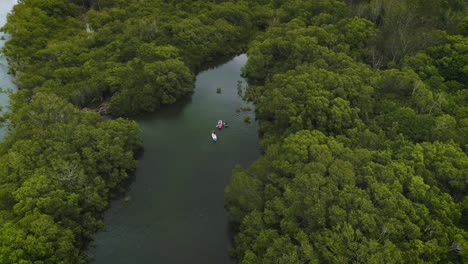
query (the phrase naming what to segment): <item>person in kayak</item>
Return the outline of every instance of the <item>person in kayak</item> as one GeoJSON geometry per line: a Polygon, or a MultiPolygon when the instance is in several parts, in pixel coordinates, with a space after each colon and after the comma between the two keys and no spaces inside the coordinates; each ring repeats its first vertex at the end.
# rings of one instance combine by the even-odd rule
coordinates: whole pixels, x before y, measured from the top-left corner
{"type": "Polygon", "coordinates": [[[217,139],[217,136],[214,130],[213,130],[211,135],[214,142],[215,141],[216,143],[217,139]]]}

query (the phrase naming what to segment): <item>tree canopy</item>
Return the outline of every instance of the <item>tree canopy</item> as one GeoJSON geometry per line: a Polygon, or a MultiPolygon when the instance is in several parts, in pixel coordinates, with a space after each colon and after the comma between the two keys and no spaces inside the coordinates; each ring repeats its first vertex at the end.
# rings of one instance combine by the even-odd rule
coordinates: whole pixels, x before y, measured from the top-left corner
{"type": "Polygon", "coordinates": [[[466,6],[463,1],[381,0],[323,0],[317,1],[283,0],[230,1],[140,0],[21,0],[14,8],[2,30],[12,35],[4,48],[20,91],[11,96],[11,112],[6,116],[8,135],[0,147],[0,263],[85,263],[88,258],[84,252],[94,232],[102,226],[101,215],[111,197],[120,191],[137,166],[136,155],[142,144],[138,125],[124,118],[106,120],[93,110],[104,104],[114,117],[154,111],[192,93],[195,76],[198,72],[234,54],[246,52],[249,59],[242,71],[249,83],[245,96],[255,103],[264,154],[249,168],[236,167],[225,191],[225,206],[229,214],[233,235],[232,256],[242,263],[468,263],[468,160],[467,156],[468,112],[468,54],[466,6]]]}
{"type": "Polygon", "coordinates": [[[83,250],[91,239],[95,231],[102,226],[101,214],[106,207],[112,194],[122,191],[122,182],[129,180],[130,176],[136,168],[135,154],[141,146],[140,132],[136,122],[123,119],[105,121],[94,111],[81,111],[63,99],[53,94],[37,93],[31,100],[23,101],[25,92],[19,91],[14,97],[12,111],[8,117],[10,121],[8,136],[0,146],[0,246],[0,263],[83,263],[88,259],[83,250]]]}
{"type": "Polygon", "coordinates": [[[467,61],[466,36],[458,35],[457,23],[462,23],[464,10],[458,2],[386,1],[345,1],[347,5],[336,9],[337,1],[322,1],[307,4],[303,1],[286,1],[274,11],[285,16],[253,39],[247,52],[249,59],[242,72],[249,81],[246,96],[256,104],[264,155],[248,168],[236,167],[225,191],[225,202],[235,235],[231,254],[241,263],[461,263],[468,261],[467,201],[468,187],[468,161],[466,143],[467,116],[465,66],[467,61]],[[314,7],[303,10],[293,8],[308,4],[314,7]],[[297,11],[288,18],[291,9],[297,11]]]}

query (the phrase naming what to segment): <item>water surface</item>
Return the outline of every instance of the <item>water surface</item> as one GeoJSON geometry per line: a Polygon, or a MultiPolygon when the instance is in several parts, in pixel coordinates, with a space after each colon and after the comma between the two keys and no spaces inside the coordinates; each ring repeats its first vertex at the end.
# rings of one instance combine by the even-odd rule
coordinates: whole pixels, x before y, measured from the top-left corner
{"type": "MultiPolygon", "coordinates": [[[[10,75],[8,75],[8,64],[4,55],[1,51],[2,47],[3,48],[5,41],[10,37],[2,32],[0,32],[0,87],[3,91],[10,90],[14,91],[16,88],[12,82],[12,79],[10,75]]],[[[0,0],[0,27],[4,26],[6,22],[8,13],[12,10],[13,6],[17,3],[17,0],[0,0]]],[[[3,109],[0,111],[0,115],[7,110],[8,96],[4,93],[0,93],[0,107],[3,109]]],[[[3,139],[4,134],[4,130],[0,126],[0,140],[3,139]]]]}
{"type": "Polygon", "coordinates": [[[215,264],[232,263],[228,254],[229,239],[227,216],[223,206],[223,193],[235,164],[250,165],[259,155],[259,142],[256,123],[245,124],[244,119],[247,114],[253,116],[253,112],[235,112],[244,103],[237,93],[237,81],[242,79],[240,75],[240,68],[247,60],[246,55],[240,55],[220,67],[203,72],[197,76],[195,92],[190,99],[168,107],[157,113],[143,117],[137,120],[143,130],[144,153],[140,161],[135,180],[128,193],[129,201],[125,202],[121,199],[114,201],[105,216],[107,230],[96,235],[96,247],[91,253],[95,255],[94,263],[111,264],[147,263],[180,264],[185,263],[215,264]],[[219,118],[228,121],[229,127],[218,131],[218,142],[212,143],[211,134],[219,118]],[[217,95],[215,87],[221,87],[222,92],[217,95]]]}

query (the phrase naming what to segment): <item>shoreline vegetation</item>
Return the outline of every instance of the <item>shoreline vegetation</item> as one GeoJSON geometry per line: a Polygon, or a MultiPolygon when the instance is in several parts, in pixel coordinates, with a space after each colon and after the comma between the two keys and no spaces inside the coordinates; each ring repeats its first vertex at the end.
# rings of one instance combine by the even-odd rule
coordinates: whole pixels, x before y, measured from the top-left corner
{"type": "Polygon", "coordinates": [[[2,30],[12,35],[3,50],[10,64],[10,68],[19,91],[11,95],[11,112],[5,117],[10,121],[7,127],[8,134],[0,146],[0,263],[87,263],[91,258],[86,252],[95,232],[103,227],[102,215],[112,198],[121,195],[137,166],[137,157],[142,148],[141,133],[135,121],[123,118],[154,111],[192,93],[196,74],[246,50],[246,45],[255,31],[253,15],[247,2],[218,4],[188,1],[119,1],[115,0],[83,1],[53,0],[49,1],[25,0],[15,6],[2,30]],[[107,120],[97,114],[95,110],[102,114],[110,114],[117,119],[107,120]]]}
{"type": "Polygon", "coordinates": [[[134,173],[142,146],[140,130],[135,122],[125,118],[157,110],[191,94],[196,73],[232,55],[247,51],[249,60],[242,70],[249,84],[246,90],[238,87],[240,95],[255,103],[256,117],[259,121],[263,155],[249,168],[236,167],[225,191],[225,202],[234,236],[231,254],[240,263],[468,263],[468,140],[468,70],[468,21],[463,1],[376,0],[362,1],[303,1],[297,0],[207,1],[25,0],[15,6],[3,30],[12,36],[4,48],[19,91],[11,95],[6,138],[0,145],[0,263],[86,263],[91,258],[85,252],[95,232],[103,227],[102,215],[112,198],[125,191],[125,183],[134,173]],[[116,118],[108,121],[93,110],[108,101],[107,111],[116,118]]]}

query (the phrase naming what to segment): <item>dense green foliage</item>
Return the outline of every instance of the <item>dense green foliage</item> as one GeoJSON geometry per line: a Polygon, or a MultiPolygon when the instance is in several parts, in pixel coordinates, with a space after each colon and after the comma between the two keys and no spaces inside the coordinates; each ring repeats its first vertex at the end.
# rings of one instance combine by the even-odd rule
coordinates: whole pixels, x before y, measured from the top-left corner
{"type": "Polygon", "coordinates": [[[22,91],[16,94],[9,117],[9,134],[0,147],[0,263],[83,263],[87,259],[83,252],[95,231],[102,226],[101,214],[106,207],[111,194],[121,189],[122,184],[136,168],[134,154],[141,146],[140,132],[137,123],[122,119],[105,121],[94,111],[81,111],[63,99],[51,94],[37,93],[32,100],[25,102],[17,99],[24,96],[22,91]]]}
{"type": "Polygon", "coordinates": [[[134,115],[144,111],[155,111],[162,105],[173,103],[179,98],[192,92],[194,73],[204,65],[216,62],[221,57],[234,54],[241,51],[254,31],[253,14],[247,2],[236,3],[228,2],[218,4],[188,1],[119,1],[115,0],[103,1],[93,1],[90,9],[82,9],[90,6],[83,1],[51,0],[24,0],[14,7],[14,11],[3,30],[12,34],[12,39],[6,44],[5,53],[10,59],[12,71],[16,74],[18,88],[56,94],[66,98],[79,107],[91,107],[109,100],[113,115],[134,115]]]}
{"type": "Polygon", "coordinates": [[[256,104],[264,155],[248,169],[237,167],[224,196],[235,234],[232,255],[242,263],[468,263],[468,160],[467,156],[468,112],[468,51],[466,6],[462,0],[345,0],[304,1],[300,0],[215,1],[161,0],[20,0],[3,29],[13,36],[4,49],[21,92],[13,95],[8,137],[0,146],[0,263],[81,263],[87,260],[84,250],[101,224],[100,216],[112,194],[122,189],[122,184],[136,167],[135,153],[142,145],[136,124],[124,119],[105,121],[90,109],[106,102],[115,116],[128,116],[157,109],[191,93],[195,74],[200,70],[228,56],[248,49],[249,60],[243,70],[250,84],[246,96],[256,104]]]}
{"type": "Polygon", "coordinates": [[[20,92],[12,96],[12,107],[7,126],[9,133],[0,150],[0,263],[84,263],[88,258],[84,252],[92,238],[93,233],[102,226],[101,215],[112,195],[122,190],[122,184],[136,168],[135,154],[141,146],[140,132],[135,123],[122,119],[107,121],[89,109],[109,109],[114,116],[128,116],[147,111],[154,111],[192,92],[195,73],[204,67],[244,49],[256,26],[252,8],[247,2],[206,3],[202,1],[141,1],[101,0],[97,1],[41,0],[19,0],[3,29],[12,36],[3,50],[8,57],[11,69],[20,92]]]}
{"type": "Polygon", "coordinates": [[[255,103],[265,154],[248,169],[236,168],[226,191],[225,200],[235,234],[232,254],[242,263],[464,263],[468,260],[468,166],[467,145],[468,123],[467,86],[468,38],[457,34],[465,12],[460,1],[349,1],[347,8],[341,1],[324,1],[286,1],[274,11],[283,18],[253,40],[247,53],[250,59],[242,70],[250,84],[247,94],[255,103]]]}

